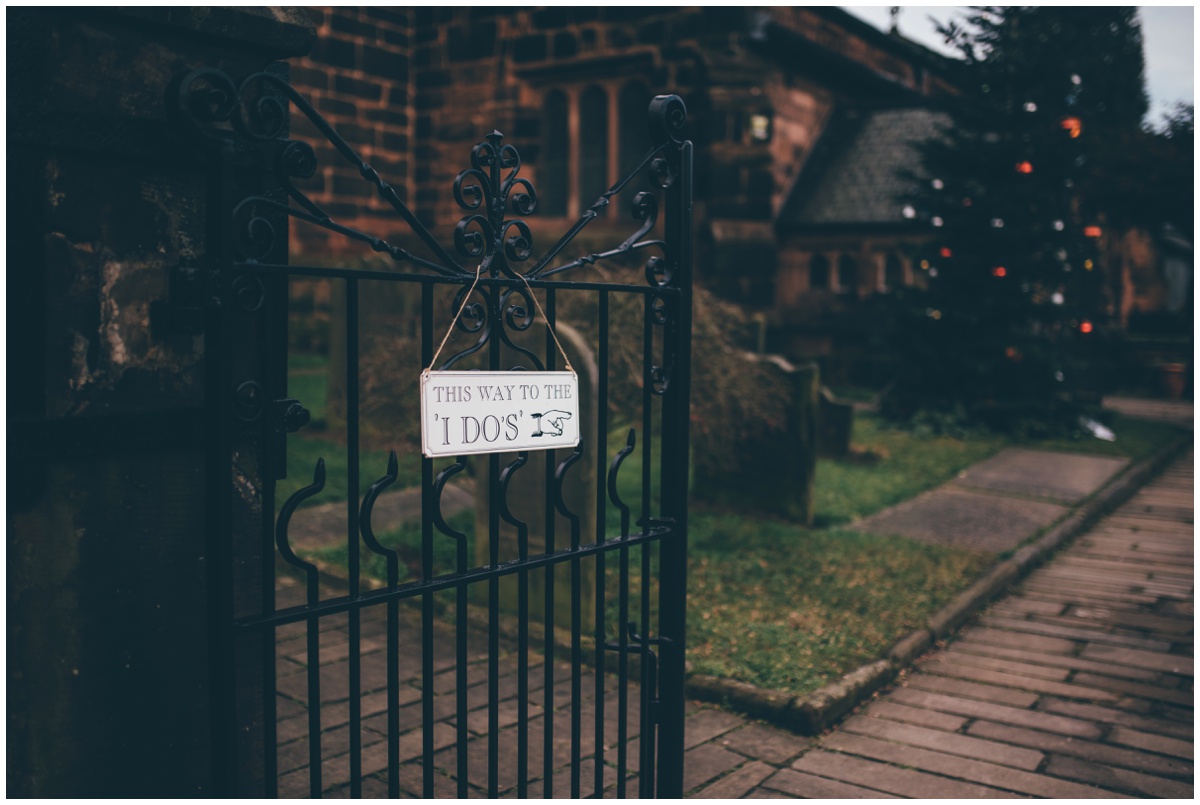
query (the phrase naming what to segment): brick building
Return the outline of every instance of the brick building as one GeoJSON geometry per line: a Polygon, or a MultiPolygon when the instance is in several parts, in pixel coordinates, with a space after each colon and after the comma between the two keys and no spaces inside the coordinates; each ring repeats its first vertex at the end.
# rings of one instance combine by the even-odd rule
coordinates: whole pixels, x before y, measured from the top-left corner
{"type": "MultiPolygon", "coordinates": [[[[869,182],[840,195],[834,208],[846,220],[804,218],[828,184],[845,182],[844,171],[817,171],[817,162],[875,150],[892,158],[904,157],[907,136],[926,136],[933,118],[925,108],[951,93],[945,59],[894,34],[885,34],[837,8],[556,8],[535,9],[430,8],[408,9],[323,8],[311,10],[319,35],[311,56],[293,60],[292,81],[387,180],[395,184],[419,219],[445,240],[463,214],[452,198],[453,177],[468,164],[469,149],[495,126],[522,153],[522,172],[538,188],[538,211],[527,219],[535,235],[535,254],[573,221],[646,150],[645,111],[654,94],[677,93],[687,102],[692,138],[697,145],[696,216],[700,281],[724,296],[768,313],[780,324],[802,308],[805,294],[830,290],[844,299],[912,280],[915,230],[902,216],[893,180],[869,182]],[[858,212],[849,207],[857,197],[865,202],[858,212]]],[[[409,246],[407,227],[352,167],[326,147],[308,191],[335,219],[409,246]]],[[[303,224],[293,228],[293,252],[312,256],[360,248],[303,224]]],[[[588,231],[629,228],[627,192],[588,231]]],[[[294,131],[321,141],[314,128],[297,119],[294,131]]]]}

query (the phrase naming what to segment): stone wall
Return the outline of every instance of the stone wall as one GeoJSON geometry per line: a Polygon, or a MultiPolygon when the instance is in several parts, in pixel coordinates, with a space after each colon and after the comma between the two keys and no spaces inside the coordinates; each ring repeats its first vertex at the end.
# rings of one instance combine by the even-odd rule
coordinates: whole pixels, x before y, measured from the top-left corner
{"type": "Polygon", "coordinates": [[[190,796],[216,794],[213,713],[228,702],[213,702],[209,541],[206,533],[204,428],[205,370],[202,297],[189,297],[171,279],[204,265],[208,187],[203,160],[168,121],[167,98],[172,79],[204,65],[240,76],[307,49],[312,33],[307,21],[286,10],[148,8],[103,11],[23,8],[8,13],[9,319],[7,590],[8,794],[21,797],[190,796]]]}
{"type": "MultiPolygon", "coordinates": [[[[391,184],[406,204],[420,208],[420,194],[412,192],[413,136],[414,125],[412,51],[414,10],[368,7],[325,7],[305,9],[316,26],[317,35],[311,54],[292,60],[292,81],[349,144],[391,184]]],[[[362,179],[356,167],[344,160],[309,121],[296,114],[292,122],[292,133],[316,146],[319,172],[301,186],[313,200],[337,221],[393,241],[407,232],[390,206],[377,195],[373,186],[362,179]]],[[[292,227],[293,253],[332,255],[363,252],[363,246],[313,227],[292,227]]]]}

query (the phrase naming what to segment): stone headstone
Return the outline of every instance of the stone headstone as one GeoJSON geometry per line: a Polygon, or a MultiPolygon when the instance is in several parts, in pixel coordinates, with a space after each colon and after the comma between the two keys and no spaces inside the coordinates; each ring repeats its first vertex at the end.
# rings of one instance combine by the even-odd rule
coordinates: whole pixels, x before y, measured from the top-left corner
{"type": "Polygon", "coordinates": [[[818,419],[818,456],[825,458],[843,458],[849,454],[853,427],[853,408],[851,404],[836,400],[828,388],[822,387],[820,391],[818,419]]]}
{"type": "MultiPolygon", "coordinates": [[[[814,363],[796,367],[781,357],[747,354],[747,360],[761,360],[783,375],[785,392],[788,396],[785,422],[781,432],[774,432],[752,444],[742,443],[736,455],[724,456],[719,460],[698,462],[693,478],[693,497],[782,516],[810,525],[813,520],[813,484],[817,458],[819,370],[814,363]]],[[[694,451],[706,450],[704,432],[693,434],[694,451]]]]}

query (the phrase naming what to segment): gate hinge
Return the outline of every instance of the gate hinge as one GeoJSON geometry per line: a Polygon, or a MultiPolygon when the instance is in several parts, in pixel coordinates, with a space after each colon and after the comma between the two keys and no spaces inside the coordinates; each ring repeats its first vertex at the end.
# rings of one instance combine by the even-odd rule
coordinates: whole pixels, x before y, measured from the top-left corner
{"type": "Polygon", "coordinates": [[[310,421],[311,413],[296,399],[281,399],[272,402],[269,409],[270,442],[268,454],[272,457],[270,470],[274,480],[281,480],[287,477],[287,467],[286,452],[287,444],[286,437],[288,433],[296,432],[310,421]]]}
{"type": "Polygon", "coordinates": [[[274,432],[285,434],[295,432],[308,423],[311,417],[310,411],[303,406],[298,399],[284,399],[273,401],[271,415],[274,432]]]}

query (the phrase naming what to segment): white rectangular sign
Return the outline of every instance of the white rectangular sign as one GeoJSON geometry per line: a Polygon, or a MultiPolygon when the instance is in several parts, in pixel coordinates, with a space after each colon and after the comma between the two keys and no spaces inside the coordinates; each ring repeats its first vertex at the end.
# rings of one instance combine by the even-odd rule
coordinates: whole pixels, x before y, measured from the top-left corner
{"type": "Polygon", "coordinates": [[[578,379],[574,372],[493,371],[430,371],[422,374],[421,403],[423,454],[432,457],[574,447],[580,442],[578,379]]]}

